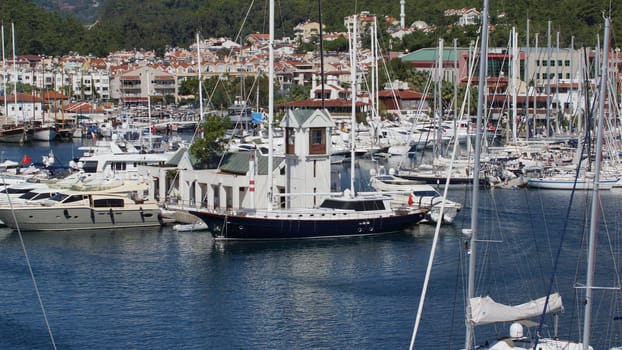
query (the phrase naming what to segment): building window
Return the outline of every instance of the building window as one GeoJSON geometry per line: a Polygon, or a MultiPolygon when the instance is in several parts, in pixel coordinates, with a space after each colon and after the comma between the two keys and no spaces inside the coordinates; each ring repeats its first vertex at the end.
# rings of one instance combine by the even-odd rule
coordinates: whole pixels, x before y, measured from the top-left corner
{"type": "Polygon", "coordinates": [[[542,66],[547,66],[548,65],[548,61],[547,60],[543,60],[542,62],[542,66]]]}
{"type": "Polygon", "coordinates": [[[286,131],[286,154],[295,154],[295,132],[294,128],[286,128],[285,133],[286,131]]]}
{"type": "Polygon", "coordinates": [[[570,65],[570,60],[566,60],[564,61],[565,65],[565,66],[569,67],[570,65]]]}
{"type": "Polygon", "coordinates": [[[563,63],[562,64],[562,60],[558,60],[557,63],[557,65],[561,67],[563,63]]]}
{"type": "Polygon", "coordinates": [[[571,77],[570,73],[566,73],[566,79],[570,79],[571,78],[570,75],[571,77]]]}
{"type": "Polygon", "coordinates": [[[309,136],[310,137],[309,154],[326,154],[326,130],[323,128],[311,128],[309,136]]]}

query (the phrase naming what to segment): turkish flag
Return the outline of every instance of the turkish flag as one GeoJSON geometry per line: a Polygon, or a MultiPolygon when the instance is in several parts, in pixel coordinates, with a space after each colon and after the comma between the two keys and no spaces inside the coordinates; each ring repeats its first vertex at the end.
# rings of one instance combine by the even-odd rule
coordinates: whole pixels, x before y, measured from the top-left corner
{"type": "Polygon", "coordinates": [[[27,156],[29,155],[24,155],[24,156],[21,162],[24,165],[29,165],[31,161],[31,157],[27,156]]]}

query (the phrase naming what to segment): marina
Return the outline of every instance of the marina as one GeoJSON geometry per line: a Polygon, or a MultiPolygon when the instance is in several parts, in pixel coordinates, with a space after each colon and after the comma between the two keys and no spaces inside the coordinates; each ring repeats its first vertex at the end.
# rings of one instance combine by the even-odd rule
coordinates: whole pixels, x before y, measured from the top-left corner
{"type": "MultiPolygon", "coordinates": [[[[190,349],[217,348],[354,348],[377,349],[406,347],[410,339],[426,265],[433,240],[434,225],[419,224],[406,231],[387,235],[332,239],[253,242],[223,242],[214,240],[208,231],[177,232],[170,226],[146,228],[47,232],[25,232],[23,236],[56,342],[63,348],[104,348],[112,344],[135,349],[170,348],[190,349]]],[[[485,251],[486,281],[482,284],[488,293],[497,280],[505,281],[495,295],[502,301],[525,300],[526,285],[542,289],[552,269],[549,264],[561,237],[571,191],[522,188],[511,190],[482,188],[480,194],[480,239],[490,242],[479,247],[485,251]],[[494,241],[503,240],[503,249],[494,241]]],[[[462,277],[465,273],[463,229],[470,226],[469,186],[450,189],[447,198],[465,205],[450,225],[443,225],[416,349],[461,348],[464,336],[462,277]]],[[[43,349],[50,346],[16,232],[4,227],[0,231],[1,272],[3,281],[0,324],[0,349],[43,349]]],[[[557,280],[581,282],[577,260],[582,258],[581,246],[588,191],[578,191],[575,198],[561,255],[557,280]]],[[[620,343],[619,290],[598,291],[592,343],[596,350],[620,343]]],[[[58,162],[68,161],[81,144],[65,143],[46,143],[39,145],[3,145],[5,159],[22,159],[25,154],[37,160],[53,149],[58,162]]],[[[580,330],[573,326],[580,308],[581,289],[573,289],[570,282],[559,283],[565,309],[559,324],[564,339],[580,340],[580,330]]],[[[353,169],[347,164],[331,165],[332,186],[349,186],[350,170],[358,173],[357,190],[371,190],[365,178],[378,160],[360,159],[353,169]]],[[[616,284],[619,238],[611,237],[612,248],[603,243],[597,279],[607,286],[616,284]]],[[[602,193],[607,227],[616,227],[622,214],[621,189],[615,188],[602,193]]],[[[477,340],[494,339],[509,335],[507,327],[478,327],[477,340]]],[[[390,159],[385,166],[396,165],[390,159]]]]}
{"type": "MultiPolygon", "coordinates": [[[[149,123],[136,130],[109,120],[97,123],[87,155],[71,155],[68,167],[73,174],[57,182],[71,185],[44,199],[0,207],[0,218],[8,227],[1,239],[9,247],[20,247],[48,336],[7,337],[7,347],[39,348],[49,341],[53,347],[102,347],[115,342],[124,347],[203,348],[403,348],[410,338],[410,348],[458,348],[495,350],[619,349],[622,314],[618,240],[615,229],[620,215],[618,156],[603,151],[603,137],[612,149],[616,135],[604,127],[607,58],[602,65],[597,128],[586,127],[585,136],[558,125],[554,139],[547,116],[546,137],[541,129],[534,141],[528,121],[519,133],[516,99],[512,118],[505,116],[507,129],[487,117],[486,69],[488,56],[488,6],[485,0],[480,47],[477,117],[461,116],[472,123],[448,122],[440,104],[423,120],[399,114],[418,130],[390,132],[376,112],[357,103],[357,39],[350,42],[350,122],[326,109],[287,108],[275,121],[274,90],[274,48],[269,44],[268,112],[253,113],[252,123],[238,130],[222,116],[209,116],[191,145],[170,142],[177,132],[167,123],[164,130],[151,121],[151,98],[147,97],[149,123]],[[118,183],[144,184],[140,191],[115,193],[118,183]],[[174,221],[186,215],[185,225],[168,226],[162,218],[165,213],[174,221]],[[400,195],[386,190],[411,181],[400,195]],[[368,118],[365,124],[357,121],[357,105],[368,118]],[[373,175],[376,169],[388,169],[389,179],[373,175]],[[36,265],[48,270],[37,283],[36,265]],[[86,345],[79,335],[89,334],[86,345]],[[43,235],[32,231],[57,231],[43,235]]],[[[34,315],[26,317],[23,309],[13,313],[9,299],[6,306],[9,328],[36,329],[34,315]]],[[[68,156],[50,143],[45,165],[68,156]]],[[[30,154],[23,154],[14,176],[33,159],[30,154]]],[[[274,29],[274,2],[270,1],[270,37],[274,29]]],[[[203,99],[199,96],[199,117],[204,121],[203,99]]],[[[357,19],[354,15],[353,38],[357,38],[357,19]]],[[[17,284],[29,280],[16,272],[17,284]]],[[[230,122],[245,113],[229,113],[230,122]]],[[[200,62],[200,39],[197,33],[197,54],[200,62]]],[[[28,296],[16,289],[8,295],[28,296]]]]}
{"type": "MultiPolygon", "coordinates": [[[[24,239],[57,343],[64,348],[105,348],[110,346],[139,349],[269,348],[274,349],[311,348],[406,348],[410,337],[426,262],[429,255],[434,227],[420,224],[410,232],[348,239],[240,243],[215,241],[205,232],[175,232],[170,227],[76,232],[26,233],[24,239]]],[[[504,245],[512,249],[490,254],[488,281],[502,279],[508,282],[501,294],[512,300],[521,299],[525,286],[541,286],[548,277],[547,272],[526,274],[526,267],[547,263],[557,240],[569,192],[521,189],[517,191],[482,191],[482,232],[503,232],[504,245]]],[[[461,228],[466,227],[470,211],[468,207],[459,214],[454,225],[443,226],[417,349],[459,348],[463,340],[464,325],[460,284],[461,255],[464,249],[461,228]]],[[[0,347],[10,349],[48,349],[49,342],[24,261],[17,234],[3,228],[0,237],[2,288],[0,327],[0,347]]],[[[603,292],[598,296],[601,306],[595,316],[594,346],[620,334],[620,321],[612,321],[618,308],[604,304],[612,292],[603,292]]],[[[569,330],[571,338],[578,339],[578,329],[572,327],[579,300],[568,282],[560,291],[567,307],[559,328],[569,330]]],[[[563,251],[559,280],[574,280],[578,251],[573,248],[563,251]]],[[[615,189],[603,194],[610,223],[620,219],[619,192],[615,189]]],[[[581,246],[582,208],[578,206],[572,219],[569,247],[581,246]]],[[[478,339],[506,335],[507,329],[478,329],[478,339]]],[[[609,264],[599,271],[599,279],[609,282],[616,273],[609,264]]],[[[451,197],[457,199],[465,195],[462,191],[450,191],[451,197]]]]}

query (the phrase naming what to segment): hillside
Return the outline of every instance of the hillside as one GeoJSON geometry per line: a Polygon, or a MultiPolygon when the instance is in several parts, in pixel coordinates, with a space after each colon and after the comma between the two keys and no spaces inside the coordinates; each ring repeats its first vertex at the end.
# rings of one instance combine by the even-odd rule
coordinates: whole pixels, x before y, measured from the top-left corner
{"type": "Polygon", "coordinates": [[[69,15],[73,16],[81,22],[86,24],[90,24],[96,21],[99,16],[101,6],[104,0],[34,0],[35,4],[47,10],[63,15],[69,15]]]}
{"type": "MultiPolygon", "coordinates": [[[[0,3],[4,24],[14,20],[17,28],[19,53],[59,54],[71,50],[86,54],[103,55],[113,50],[138,48],[162,50],[167,46],[187,46],[192,43],[197,30],[203,37],[226,36],[239,41],[251,32],[267,32],[268,12],[267,1],[253,2],[253,8],[248,7],[251,2],[236,0],[36,0],[37,8],[32,0],[5,0],[0,3]],[[91,23],[83,13],[98,14],[97,25],[87,30],[83,23],[91,23]]],[[[573,39],[576,47],[595,46],[597,35],[602,33],[602,10],[608,8],[609,2],[605,0],[586,1],[572,0],[551,1],[505,0],[491,2],[491,23],[494,27],[490,39],[491,46],[505,46],[512,25],[518,29],[521,42],[525,41],[526,18],[530,19],[531,41],[538,32],[541,46],[546,43],[547,22],[551,20],[553,37],[559,32],[560,46],[567,47],[573,39]]],[[[394,50],[415,50],[421,47],[434,46],[440,36],[450,43],[455,38],[460,46],[466,46],[475,39],[477,29],[451,26],[455,18],[443,17],[443,10],[451,8],[481,8],[481,1],[463,0],[408,0],[405,10],[407,24],[421,19],[437,29],[429,34],[418,33],[404,37],[403,43],[395,39],[391,43],[394,50]]],[[[343,20],[345,16],[364,11],[375,13],[381,18],[385,16],[399,17],[399,0],[390,1],[360,0],[355,3],[342,0],[322,1],[322,17],[328,31],[344,31],[343,20]]],[[[289,0],[276,2],[277,37],[291,36],[295,25],[308,19],[318,20],[318,2],[305,0],[289,0]]],[[[619,47],[622,33],[614,29],[612,47],[619,47]]],[[[614,21],[620,13],[620,5],[614,5],[612,16],[614,21]]],[[[389,38],[385,37],[380,42],[389,45],[389,38]]]]}

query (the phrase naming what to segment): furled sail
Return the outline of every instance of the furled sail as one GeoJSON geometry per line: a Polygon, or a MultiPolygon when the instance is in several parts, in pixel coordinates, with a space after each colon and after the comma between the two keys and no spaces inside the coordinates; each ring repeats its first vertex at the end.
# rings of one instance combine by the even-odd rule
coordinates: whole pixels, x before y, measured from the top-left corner
{"type": "MultiPolygon", "coordinates": [[[[480,325],[499,322],[508,322],[526,319],[541,315],[544,309],[546,296],[523,304],[513,306],[496,303],[490,296],[485,297],[476,297],[471,299],[471,320],[474,325],[480,325]]],[[[555,293],[550,296],[547,312],[555,312],[563,308],[562,299],[558,293],[555,293]]]]}

